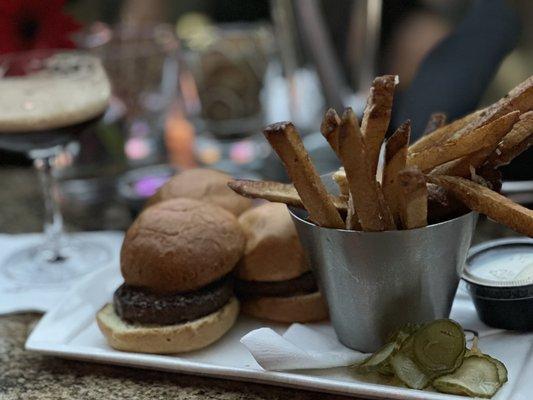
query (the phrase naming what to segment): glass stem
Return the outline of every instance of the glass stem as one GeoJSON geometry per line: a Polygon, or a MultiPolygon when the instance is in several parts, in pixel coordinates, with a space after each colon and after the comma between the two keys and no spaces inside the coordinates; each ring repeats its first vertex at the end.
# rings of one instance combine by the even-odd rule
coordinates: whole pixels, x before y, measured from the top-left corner
{"type": "Polygon", "coordinates": [[[43,150],[38,150],[30,153],[30,156],[33,160],[34,165],[38,172],[40,182],[43,194],[45,207],[44,228],[45,239],[44,250],[47,254],[48,261],[53,262],[62,262],[65,258],[61,252],[63,236],[63,220],[59,204],[59,189],[55,174],[55,165],[57,157],[63,149],[59,146],[51,149],[43,150]]]}

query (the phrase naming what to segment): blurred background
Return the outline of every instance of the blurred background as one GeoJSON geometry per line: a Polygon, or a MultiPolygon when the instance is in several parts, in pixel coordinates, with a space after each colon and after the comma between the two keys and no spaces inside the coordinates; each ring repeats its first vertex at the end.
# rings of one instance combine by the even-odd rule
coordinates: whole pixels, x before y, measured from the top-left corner
{"type": "MultiPolygon", "coordinates": [[[[81,48],[100,56],[113,84],[113,99],[101,123],[81,135],[72,166],[59,171],[61,207],[68,225],[81,229],[125,228],[144,202],[175,171],[196,166],[208,166],[226,171],[238,177],[284,179],[283,170],[260,132],[267,123],[291,119],[305,137],[305,143],[320,172],[328,172],[339,165],[318,131],[324,110],[329,107],[351,106],[361,115],[372,79],[379,74],[398,74],[400,78],[392,129],[408,117],[414,120],[415,136],[421,133],[415,127],[425,125],[429,111],[446,111],[451,120],[482,105],[491,104],[532,73],[533,55],[533,2],[526,0],[339,0],[333,1],[297,0],[191,0],[76,0],[60,1],[19,0],[0,3],[0,53],[41,48],[81,48]],[[441,61],[437,69],[431,65],[431,53],[441,44],[441,61]],[[417,78],[431,72],[436,87],[429,89],[417,78]],[[469,63],[479,62],[486,66],[478,74],[469,73],[469,63]],[[479,33],[478,42],[467,40],[479,33]],[[454,88],[453,82],[464,88],[463,92],[454,88]],[[443,109],[424,110],[424,106],[443,109]],[[421,98],[422,105],[412,101],[421,98]]],[[[21,192],[28,191],[31,184],[16,184],[32,172],[31,163],[24,155],[0,149],[0,173],[5,170],[3,184],[21,192]]],[[[509,180],[533,180],[531,149],[506,173],[509,180]]],[[[19,214],[15,212],[2,215],[2,223],[19,214]]],[[[37,199],[31,199],[36,214],[42,207],[37,199]]]]}

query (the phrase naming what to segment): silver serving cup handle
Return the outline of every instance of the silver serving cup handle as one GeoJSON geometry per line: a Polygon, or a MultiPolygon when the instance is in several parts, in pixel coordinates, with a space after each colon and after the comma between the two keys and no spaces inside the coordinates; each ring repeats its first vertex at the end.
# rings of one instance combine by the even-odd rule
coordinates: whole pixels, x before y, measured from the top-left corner
{"type": "MultiPolygon", "coordinates": [[[[320,289],[327,299],[331,321],[340,341],[348,347],[365,352],[373,352],[383,345],[389,335],[407,323],[421,323],[448,317],[458,285],[477,220],[477,214],[472,212],[444,222],[421,228],[403,231],[365,232],[332,229],[319,227],[305,220],[305,210],[289,209],[303,246],[307,252],[320,289]]],[[[330,181],[327,177],[323,180],[329,185],[330,181]]]]}

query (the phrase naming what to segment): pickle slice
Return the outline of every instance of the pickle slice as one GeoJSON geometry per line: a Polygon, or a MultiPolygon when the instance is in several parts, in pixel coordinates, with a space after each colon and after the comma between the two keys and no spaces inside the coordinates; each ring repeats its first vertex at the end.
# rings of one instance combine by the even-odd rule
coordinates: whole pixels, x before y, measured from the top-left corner
{"type": "Polygon", "coordinates": [[[397,331],[391,336],[389,341],[394,341],[398,343],[400,345],[410,336],[416,332],[421,326],[420,324],[414,324],[408,323],[410,324],[407,324],[397,331]]]}
{"type": "Polygon", "coordinates": [[[424,389],[430,383],[430,379],[406,353],[398,352],[392,359],[390,363],[395,374],[404,384],[413,389],[424,389]]]}
{"type": "Polygon", "coordinates": [[[413,335],[413,348],[416,361],[427,375],[438,374],[445,374],[453,371],[460,366],[464,356],[466,347],[466,342],[464,333],[460,325],[454,321],[447,319],[441,319],[430,323],[424,326],[413,335]]]}
{"type": "Polygon", "coordinates": [[[495,364],[497,368],[500,384],[502,385],[508,381],[508,373],[507,369],[503,363],[499,360],[481,352],[478,346],[479,338],[476,336],[473,341],[471,349],[466,349],[465,358],[474,355],[484,357],[495,364]]]}
{"type": "Polygon", "coordinates": [[[507,369],[503,363],[499,360],[490,356],[489,355],[478,352],[474,352],[471,350],[467,349],[465,354],[465,358],[472,357],[470,356],[477,355],[475,356],[483,357],[490,361],[494,363],[497,368],[499,380],[502,385],[508,381],[508,373],[507,369]]]}
{"type": "Polygon", "coordinates": [[[388,360],[388,361],[379,366],[377,370],[380,374],[387,376],[393,376],[394,374],[394,372],[391,365],[390,364],[390,360],[388,360]]]}
{"type": "Polygon", "coordinates": [[[404,343],[398,352],[391,359],[390,364],[395,375],[407,386],[414,389],[423,389],[430,383],[431,379],[417,364],[414,360],[413,345],[413,338],[411,335],[404,343]]]}
{"type": "Polygon", "coordinates": [[[484,354],[483,355],[483,356],[496,365],[500,384],[502,385],[508,381],[508,373],[507,369],[503,363],[499,360],[488,355],[484,354]]]}
{"type": "Polygon", "coordinates": [[[388,343],[376,352],[360,363],[352,366],[353,369],[358,372],[369,372],[378,370],[385,367],[385,364],[387,364],[392,356],[397,351],[399,346],[394,342],[390,342],[392,343],[388,343]]]}
{"type": "Polygon", "coordinates": [[[352,366],[353,369],[360,373],[376,371],[383,375],[390,376],[394,375],[394,371],[390,363],[391,358],[398,350],[404,341],[420,328],[420,325],[416,324],[407,324],[390,336],[389,337],[389,343],[388,343],[375,353],[360,363],[352,366]]]}
{"type": "Polygon", "coordinates": [[[434,388],[440,392],[451,394],[465,395],[473,397],[491,398],[502,385],[499,379],[497,365],[485,357],[477,355],[472,355],[469,357],[465,358],[462,365],[452,374],[440,376],[434,380],[432,384],[434,388]]]}

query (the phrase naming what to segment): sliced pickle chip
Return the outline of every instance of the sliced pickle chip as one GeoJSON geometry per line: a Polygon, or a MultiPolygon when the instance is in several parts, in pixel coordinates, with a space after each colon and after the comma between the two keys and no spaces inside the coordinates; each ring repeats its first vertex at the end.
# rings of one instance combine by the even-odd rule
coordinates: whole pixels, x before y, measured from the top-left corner
{"type": "Polygon", "coordinates": [[[417,364],[414,360],[413,345],[413,338],[411,335],[404,343],[398,352],[391,359],[390,364],[395,375],[407,386],[414,389],[423,389],[430,383],[431,379],[417,364]]]}
{"type": "Polygon", "coordinates": [[[466,353],[465,354],[465,358],[467,358],[473,356],[473,355],[485,358],[490,361],[496,366],[498,373],[499,380],[501,384],[502,385],[508,381],[508,373],[507,369],[503,363],[499,360],[488,355],[480,352],[474,352],[471,350],[467,349],[466,353]]]}
{"type": "Polygon", "coordinates": [[[485,357],[495,364],[497,368],[500,385],[502,385],[508,381],[508,373],[507,369],[503,363],[503,362],[488,355],[484,354],[483,356],[485,357]]]}
{"type": "Polygon", "coordinates": [[[475,337],[471,349],[467,348],[465,354],[465,358],[474,355],[484,357],[495,364],[497,368],[500,384],[502,385],[508,381],[508,373],[507,369],[503,363],[499,360],[481,352],[478,347],[478,339],[479,338],[475,337]]]}
{"type": "Polygon", "coordinates": [[[401,345],[406,339],[417,331],[421,326],[420,324],[413,324],[409,323],[397,331],[390,337],[389,341],[393,341],[396,342],[401,345]]]}
{"type": "Polygon", "coordinates": [[[353,369],[358,372],[369,372],[378,370],[383,367],[388,363],[393,354],[397,351],[399,346],[394,342],[390,342],[392,343],[388,343],[376,352],[360,363],[352,366],[353,369]]]}
{"type": "Polygon", "coordinates": [[[352,366],[354,370],[360,373],[376,372],[391,377],[389,384],[404,385],[409,388],[421,390],[430,387],[444,393],[489,398],[493,396],[508,379],[508,373],[504,363],[481,352],[478,347],[478,337],[474,338],[471,350],[467,348],[464,332],[459,324],[452,320],[444,319],[423,325],[409,325],[397,331],[386,345],[360,363],[352,366]]]}
{"type": "Polygon", "coordinates": [[[394,372],[391,365],[390,364],[390,360],[388,360],[388,361],[379,366],[377,370],[380,374],[388,376],[393,376],[394,374],[394,372]]]}
{"type": "Polygon", "coordinates": [[[502,385],[499,379],[497,365],[482,355],[472,355],[464,359],[463,363],[454,373],[441,376],[435,379],[432,384],[434,388],[440,392],[451,394],[465,395],[475,397],[491,398],[502,385]]]}
{"type": "Polygon", "coordinates": [[[445,374],[453,371],[460,366],[464,356],[466,347],[465,335],[460,325],[454,321],[447,319],[441,319],[430,323],[424,326],[413,335],[413,349],[416,361],[427,375],[438,374],[445,374]]]}
{"type": "Polygon", "coordinates": [[[395,374],[404,384],[413,389],[424,389],[430,382],[430,377],[427,376],[409,356],[404,353],[400,352],[394,355],[390,363],[395,374]]]}

